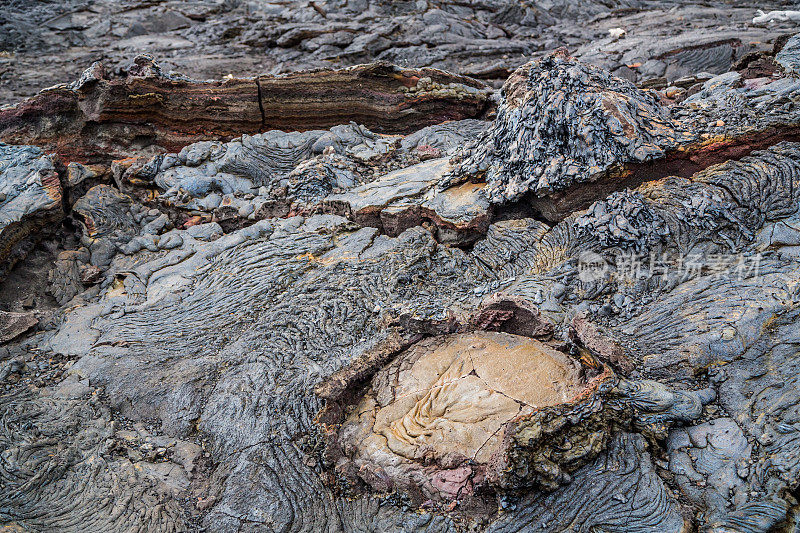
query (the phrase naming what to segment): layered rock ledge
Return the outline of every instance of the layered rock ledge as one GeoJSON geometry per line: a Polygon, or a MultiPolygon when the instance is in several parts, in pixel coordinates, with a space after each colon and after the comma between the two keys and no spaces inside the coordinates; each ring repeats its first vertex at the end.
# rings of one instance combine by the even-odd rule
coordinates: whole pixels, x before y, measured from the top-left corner
{"type": "Polygon", "coordinates": [[[71,161],[101,162],[145,152],[149,149],[179,150],[188,144],[201,140],[229,139],[245,133],[252,134],[274,129],[305,130],[330,127],[354,121],[380,132],[409,133],[430,124],[483,116],[491,106],[486,85],[476,80],[434,69],[403,69],[388,63],[377,63],[340,69],[216,81],[199,81],[182,76],[165,74],[151,56],[143,55],[134,59],[123,76],[109,75],[102,63],[94,63],[75,83],[52,87],[21,103],[0,109],[0,140],[15,144],[37,144],[71,161]]]}

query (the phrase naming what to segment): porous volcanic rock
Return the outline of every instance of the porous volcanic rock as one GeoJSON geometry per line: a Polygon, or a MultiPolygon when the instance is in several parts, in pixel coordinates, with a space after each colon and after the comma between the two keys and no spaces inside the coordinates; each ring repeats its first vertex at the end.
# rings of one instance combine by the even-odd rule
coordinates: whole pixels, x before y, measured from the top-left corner
{"type": "Polygon", "coordinates": [[[529,204],[538,215],[550,221],[557,221],[614,191],[673,174],[687,176],[712,164],[734,159],[784,140],[797,140],[798,113],[793,97],[800,89],[795,78],[785,77],[747,86],[738,72],[730,72],[708,80],[699,91],[678,105],[669,106],[667,99],[653,91],[641,89],[594,66],[580,62],[561,49],[541,59],[519,68],[504,85],[498,115],[493,125],[454,158],[454,170],[444,185],[468,181],[486,182],[486,196],[495,204],[521,202],[529,204]]]}
{"type": "Polygon", "coordinates": [[[578,183],[594,182],[630,162],[644,162],[664,157],[666,153],[692,137],[671,119],[668,109],[655,94],[638,89],[629,81],[614,77],[602,69],[581,63],[562,50],[529,64],[515,71],[503,87],[503,104],[493,125],[474,144],[474,148],[460,164],[457,172],[468,176],[480,174],[487,183],[487,194],[493,202],[514,201],[529,193],[537,197],[566,189],[578,183]]]}

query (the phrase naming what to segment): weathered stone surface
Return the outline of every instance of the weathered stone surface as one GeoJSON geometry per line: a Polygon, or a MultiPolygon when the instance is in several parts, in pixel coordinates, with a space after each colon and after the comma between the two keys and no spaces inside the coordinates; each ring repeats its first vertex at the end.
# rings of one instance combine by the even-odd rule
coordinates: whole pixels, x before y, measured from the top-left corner
{"type": "Polygon", "coordinates": [[[0,102],[10,102],[35,94],[40,88],[78,78],[83,66],[97,59],[96,50],[101,50],[110,67],[120,65],[137,53],[150,52],[163,57],[167,67],[199,79],[218,79],[230,73],[249,75],[346,66],[378,60],[438,68],[483,79],[498,87],[517,66],[560,45],[579,52],[578,57],[635,81],[672,80],[704,71],[717,74],[730,70],[731,63],[754,50],[768,49],[779,34],[796,31],[796,22],[778,18],[764,24],[754,24],[755,6],[742,0],[716,0],[705,3],[652,0],[626,0],[612,4],[595,0],[578,3],[562,0],[526,6],[511,0],[467,4],[451,1],[421,2],[317,0],[313,3],[227,3],[223,9],[217,0],[199,0],[190,4],[173,0],[135,6],[120,0],[89,4],[71,0],[56,4],[18,0],[6,6],[0,32],[0,48],[11,56],[0,60],[6,83],[0,88],[0,102]],[[41,56],[48,57],[48,69],[41,69],[41,56]]]}
{"type": "MultiPolygon", "coordinates": [[[[186,237],[181,248],[154,262],[158,269],[140,267],[126,277],[147,279],[144,300],[126,290],[110,292],[108,303],[120,309],[140,300],[141,318],[163,325],[164,341],[175,336],[169,324],[184,323],[187,328],[181,335],[191,351],[206,345],[189,363],[173,356],[173,342],[153,341],[153,330],[146,334],[148,347],[140,352],[133,338],[147,330],[114,312],[95,324],[92,344],[100,351],[73,367],[74,372],[104,384],[114,406],[135,419],[161,418],[169,432],[187,435],[199,415],[203,431],[213,435],[214,449],[237,458],[223,485],[215,485],[216,511],[209,515],[208,524],[224,524],[230,509],[240,509],[242,484],[256,473],[263,478],[262,500],[248,520],[292,524],[302,512],[316,526],[339,522],[334,496],[321,485],[316,470],[303,465],[302,454],[292,443],[301,433],[312,434],[314,416],[319,404],[309,387],[323,375],[342,366],[337,358],[348,358],[354,342],[366,349],[377,339],[364,337],[366,331],[377,331],[381,313],[373,312],[375,298],[384,299],[388,311],[394,290],[409,291],[402,283],[390,289],[416,257],[433,257],[437,261],[459,261],[459,255],[436,249],[427,233],[413,229],[398,240],[372,236],[361,240],[364,229],[347,238],[347,222],[337,217],[324,216],[307,220],[291,219],[276,223],[264,221],[211,243],[194,244],[186,237]],[[274,307],[274,329],[255,328],[247,332],[241,329],[242,320],[257,320],[261,310],[279,301],[288,302],[302,300],[326,302],[309,316],[298,315],[289,308],[274,307]],[[273,389],[262,400],[264,407],[252,412],[249,390],[238,391],[241,379],[266,371],[274,376],[273,389]],[[211,383],[220,354],[238,350],[241,343],[247,344],[255,357],[246,357],[211,383]],[[219,304],[234,314],[219,314],[207,305],[210,293],[206,284],[223,284],[242,292],[219,304]],[[241,278],[231,278],[219,260],[234,266],[244,254],[256,262],[255,270],[245,269],[241,278]],[[292,355],[276,346],[296,343],[307,363],[284,360],[292,355]],[[312,327],[319,340],[308,344],[291,332],[312,327]],[[340,313],[363,324],[355,329],[338,329],[340,313]],[[190,369],[195,376],[194,385],[179,384],[170,380],[190,369]],[[155,364],[164,370],[157,378],[143,381],[141,372],[155,364]],[[273,419],[271,413],[288,409],[296,413],[294,421],[273,419]],[[299,469],[287,485],[285,469],[288,463],[299,469]],[[277,276],[278,283],[259,283],[260,275],[277,276]],[[135,348],[133,358],[117,353],[119,349],[135,348]],[[339,277],[343,285],[327,285],[331,275],[339,277]],[[281,486],[286,487],[291,500],[274,491],[281,486]],[[159,404],[162,397],[171,407],[149,409],[159,404]],[[308,283],[331,293],[324,297],[308,283]],[[287,283],[293,286],[294,296],[286,296],[287,283]],[[136,384],[140,391],[130,396],[129,387],[136,384]],[[364,289],[374,295],[366,298],[357,295],[364,289]],[[197,273],[193,281],[185,277],[190,270],[197,273]],[[232,393],[240,395],[241,401],[230,402],[232,393]],[[275,443],[264,450],[258,442],[275,443]],[[219,334],[218,341],[209,341],[214,332],[219,334]],[[161,315],[165,312],[178,313],[171,318],[161,315]],[[334,234],[340,244],[332,247],[334,234]],[[156,345],[165,351],[153,352],[156,345]],[[294,263],[287,269],[283,261],[294,263]],[[273,470],[283,473],[274,478],[273,470]],[[332,357],[332,349],[341,355],[332,357]]],[[[59,332],[52,341],[58,350],[83,350],[73,339],[84,326],[74,321],[77,330],[59,332]]],[[[98,306],[88,313],[104,313],[98,306]]]]}
{"type": "Polygon", "coordinates": [[[26,332],[39,322],[32,313],[21,313],[0,311],[0,343],[5,343],[26,332]]]}
{"type": "Polygon", "coordinates": [[[796,73],[800,70],[800,38],[796,35],[788,40],[780,51],[776,55],[774,60],[789,72],[796,73]]]}
{"type": "Polygon", "coordinates": [[[289,132],[273,131],[239,138],[227,143],[203,142],[186,146],[180,153],[157,156],[146,162],[139,162],[120,172],[118,181],[124,186],[157,188],[159,203],[194,213],[207,213],[218,221],[239,221],[258,220],[266,217],[331,212],[348,216],[360,224],[375,227],[394,237],[407,228],[426,222],[435,226],[438,241],[461,245],[470,243],[487,232],[492,210],[479,185],[463,184],[441,192],[432,190],[449,167],[446,158],[431,156],[453,154],[464,139],[473,138],[485,127],[486,121],[464,120],[428,127],[406,137],[375,134],[360,125],[338,126],[326,131],[289,132]],[[400,166],[400,170],[382,172],[400,166]]]}
{"type": "Polygon", "coordinates": [[[657,382],[619,380],[607,367],[587,367],[568,355],[536,340],[511,334],[477,331],[426,339],[401,352],[391,364],[375,374],[370,389],[359,402],[330,408],[326,420],[343,408],[345,420],[331,420],[338,435],[329,437],[326,453],[345,483],[364,483],[376,492],[400,491],[418,505],[430,500],[430,506],[459,500],[463,508],[479,514],[493,511],[496,504],[491,497],[496,490],[537,486],[551,491],[572,480],[569,474],[590,461],[605,449],[615,424],[623,427],[630,421],[664,437],[663,429],[673,421],[689,422],[700,416],[703,404],[713,399],[713,394],[672,391],[657,382]]]}
{"type": "Polygon", "coordinates": [[[529,193],[538,197],[564,190],[578,183],[594,182],[607,174],[621,171],[621,166],[631,162],[645,162],[661,158],[691,137],[670,116],[655,94],[642,91],[629,82],[612,76],[604,70],[580,63],[562,50],[543,59],[520,68],[509,79],[503,87],[504,102],[493,125],[474,144],[474,148],[459,165],[455,175],[470,176],[482,175],[487,183],[487,194],[493,202],[514,201],[529,193]]]}
{"type": "Polygon", "coordinates": [[[507,296],[501,292],[484,299],[477,311],[470,319],[470,324],[477,329],[491,331],[503,331],[529,337],[550,340],[554,332],[554,324],[545,318],[536,306],[526,300],[507,296]]]}
{"type": "Polygon", "coordinates": [[[496,456],[503,455],[505,429],[511,421],[531,410],[562,404],[581,394],[587,385],[579,364],[568,356],[534,340],[503,333],[476,332],[429,339],[410,348],[374,377],[372,389],[343,422],[334,449],[341,449],[344,456],[336,462],[336,469],[346,476],[354,471],[367,484],[377,491],[399,490],[409,493],[421,503],[428,499],[439,501],[470,497],[485,482],[496,456]]]}
{"type": "Polygon", "coordinates": [[[449,169],[448,159],[444,158],[426,162],[387,174],[370,183],[363,185],[343,194],[329,196],[325,201],[329,209],[340,214],[345,214],[360,224],[379,228],[390,235],[396,236],[404,230],[419,224],[420,219],[418,203],[414,201],[432,188],[449,169]]]}
{"type": "MultiPolygon", "coordinates": [[[[770,220],[792,220],[797,210],[796,144],[784,144],[737,161],[714,166],[688,180],[670,178],[639,187],[643,202],[636,205],[637,212],[646,207],[652,213],[628,241],[604,239],[604,226],[594,225],[588,233],[579,229],[597,210],[596,206],[581,216],[568,218],[545,235],[538,247],[552,269],[581,250],[610,251],[618,247],[655,253],[660,263],[640,262],[638,273],[625,264],[623,255],[599,255],[606,267],[602,278],[584,278],[584,288],[600,285],[609,303],[595,307],[643,358],[641,371],[673,383],[692,381],[691,376],[707,370],[721,381],[715,386],[721,403],[726,390],[734,391],[749,373],[741,371],[743,354],[750,350],[752,360],[778,368],[791,368],[790,362],[766,363],[764,347],[755,348],[774,324],[792,320],[798,299],[794,255],[767,254],[755,269],[756,258],[736,255],[758,245],[758,236],[773,233],[775,225],[770,220]],[[681,267],[661,254],[682,249],[697,266],[681,267]]],[[[774,456],[755,448],[736,466],[736,450],[730,462],[749,484],[744,486],[715,466],[678,466],[684,452],[674,448],[675,471],[694,480],[679,481],[693,500],[709,511],[703,520],[718,530],[764,531],[786,519],[788,506],[780,492],[788,485],[778,475],[755,469],[760,457],[767,461],[785,461],[783,468],[792,463],[785,452],[774,456]],[[709,489],[695,488],[698,479],[709,489]]],[[[629,203],[606,200],[603,214],[604,225],[619,217],[635,220],[627,211],[629,203]]],[[[536,298],[531,289],[547,291],[548,286],[518,281],[505,291],[536,298]]],[[[575,306],[576,298],[560,291],[555,305],[575,306]]],[[[763,433],[749,421],[739,422],[751,429],[750,443],[763,433]]],[[[793,242],[789,235],[775,239],[775,250],[792,248],[781,244],[783,240],[793,242]]],[[[794,430],[783,424],[781,438],[793,438],[794,430]]],[[[792,335],[783,330],[777,337],[791,346],[792,335]]],[[[750,375],[775,376],[761,367],[750,375]]],[[[786,412],[779,407],[776,424],[786,412]]],[[[742,412],[752,413],[754,408],[741,406],[742,412]]],[[[772,395],[773,406],[780,402],[772,395]]]]}
{"type": "Polygon", "coordinates": [[[485,194],[483,184],[465,183],[440,191],[432,191],[428,193],[426,201],[421,204],[421,217],[429,219],[436,225],[437,241],[444,243],[449,243],[458,245],[469,244],[482,237],[487,231],[492,215],[492,208],[485,194]]]}
{"type": "Polygon", "coordinates": [[[102,65],[95,63],[73,84],[53,87],[14,106],[0,109],[0,140],[17,144],[35,144],[58,153],[68,161],[90,162],[111,160],[142,152],[177,151],[193,141],[234,137],[273,129],[296,130],[324,128],[354,121],[381,132],[402,133],[445,121],[480,117],[488,109],[488,94],[482,82],[432,69],[403,69],[387,63],[377,63],[338,70],[322,70],[295,74],[215,81],[199,81],[180,76],[164,74],[151,56],[137,56],[123,77],[109,76],[102,65]]]}
{"type": "MultiPolygon", "coordinates": [[[[677,5],[674,14],[659,17],[660,24],[652,24],[649,28],[650,34],[636,31],[627,31],[622,39],[616,39],[610,34],[582,45],[575,50],[575,55],[583,61],[603,68],[620,77],[652,86],[665,86],[703,73],[712,76],[733,70],[737,62],[751,53],[768,49],[767,43],[776,39],[783,31],[776,29],[764,29],[740,25],[738,30],[731,27],[718,27],[715,32],[700,28],[698,22],[702,19],[704,8],[696,4],[677,5]],[[693,21],[680,32],[669,31],[669,25],[673,16],[693,21]]],[[[631,14],[616,27],[627,28],[643,20],[642,14],[631,14]]],[[[737,9],[729,4],[725,9],[726,14],[736,16],[737,9]]],[[[611,29],[613,20],[606,20],[604,26],[611,29]]]]}
{"type": "Polygon", "coordinates": [[[40,237],[39,233],[48,226],[59,221],[63,216],[61,183],[54,166],[53,157],[45,154],[38,148],[30,146],[11,146],[0,143],[0,279],[6,276],[16,262],[25,257],[32,246],[32,241],[40,237]]]}
{"type": "Polygon", "coordinates": [[[720,519],[712,515],[722,514],[729,505],[740,507],[750,499],[750,493],[755,489],[746,482],[747,477],[746,472],[751,468],[753,447],[734,420],[727,418],[721,418],[687,428],[674,429],[670,434],[668,445],[670,459],[669,470],[676,476],[676,480],[683,493],[696,504],[711,509],[711,520],[720,519]]]}
{"type": "Polygon", "coordinates": [[[611,364],[625,375],[629,374],[633,369],[633,364],[627,357],[624,349],[619,342],[603,333],[597,326],[589,320],[585,314],[579,314],[573,318],[570,327],[570,336],[573,341],[589,350],[593,356],[598,358],[604,362],[611,364]]]}
{"type": "MultiPolygon", "coordinates": [[[[91,128],[79,131],[106,162],[94,165],[52,162],[67,217],[49,232],[0,287],[0,313],[21,313],[0,349],[1,479],[0,522],[37,531],[565,531],[792,531],[798,511],[797,338],[800,260],[797,80],[773,58],[785,45],[770,29],[731,28],[745,11],[731,5],[722,26],[693,42],[708,26],[708,6],[675,5],[652,32],[654,42],[684,17],[676,39],[642,45],[649,11],[613,11],[595,3],[538,5],[362,4],[357,17],[341,20],[356,4],[319,3],[252,8],[303,16],[269,36],[269,21],[252,21],[250,37],[270,42],[264,61],[295,54],[300,63],[348,50],[342,62],[415,50],[423,61],[458,61],[461,38],[486,30],[484,59],[534,27],[552,27],[570,19],[574,42],[603,33],[587,56],[607,48],[612,75],[559,54],[527,67],[548,91],[518,93],[551,110],[524,119],[555,134],[517,145],[504,138],[509,99],[493,123],[471,119],[429,124],[407,116],[408,134],[382,135],[356,123],[315,126],[313,117],[286,116],[296,130],[213,137],[215,131],[182,130],[187,144],[153,155],[154,140],[112,128],[131,158],[112,161],[114,148],[91,128]],[[492,181],[473,173],[447,177],[449,161],[464,144],[471,155],[482,149],[498,170],[523,168],[492,181]],[[401,22],[366,34],[389,11],[401,22]],[[558,173],[538,172],[537,163],[561,165],[558,173]],[[580,88],[559,101],[558,84],[580,88]],[[510,183],[517,199],[494,196],[510,183]],[[659,94],[626,82],[646,80],[659,94]],[[454,58],[432,60],[446,48],[454,58]]],[[[138,60],[123,79],[96,66],[71,87],[53,90],[67,95],[153,84],[170,100],[198,96],[180,88],[221,87],[247,81],[199,82],[157,72],[149,60],[138,60]]],[[[201,0],[190,14],[179,16],[174,4],[139,6],[125,21],[168,6],[176,13],[144,20],[123,39],[178,44],[172,31],[199,32],[214,15],[201,0]]],[[[351,111],[379,117],[386,94],[368,95],[330,70],[283,77],[301,89],[286,101],[311,101],[311,94],[360,94],[351,111]]],[[[423,75],[405,95],[436,123],[452,111],[452,90],[423,75]]],[[[134,98],[142,104],[132,122],[169,130],[161,103],[134,98]]],[[[85,12],[45,21],[58,32],[79,32],[85,12]]],[[[12,147],[14,164],[50,158],[35,149],[12,147]]],[[[514,74],[506,95],[526,84],[514,74]]]]}
{"type": "Polygon", "coordinates": [[[521,67],[506,82],[497,119],[492,126],[454,158],[455,168],[446,185],[467,180],[486,182],[486,193],[491,203],[528,202],[538,215],[555,222],[614,191],[674,174],[686,177],[713,164],[741,157],[757,149],[770,146],[784,140],[797,140],[797,110],[792,103],[779,105],[800,89],[796,79],[784,78],[759,85],[742,86],[740,73],[732,72],[707,80],[702,89],[680,105],[668,107],[655,92],[641,89],[596,67],[581,63],[560,50],[540,60],[521,67]]]}
{"type": "Polygon", "coordinates": [[[84,381],[69,379],[41,395],[34,392],[4,392],[0,400],[0,417],[7,429],[0,438],[5,457],[1,468],[5,490],[0,491],[0,518],[5,522],[16,522],[38,530],[168,531],[182,531],[180,506],[161,481],[151,475],[139,464],[132,464],[129,460],[110,457],[108,453],[108,440],[113,434],[113,423],[109,411],[92,396],[94,390],[84,381]]]}
{"type": "Polygon", "coordinates": [[[507,533],[522,531],[558,532],[568,530],[577,523],[586,528],[593,527],[612,532],[650,531],[683,532],[688,530],[689,526],[681,514],[679,505],[654,469],[644,440],[641,436],[622,433],[613,439],[608,450],[599,456],[596,461],[580,469],[574,474],[572,483],[555,492],[547,493],[534,493],[517,501],[509,501],[505,513],[490,527],[488,531],[507,533]]]}

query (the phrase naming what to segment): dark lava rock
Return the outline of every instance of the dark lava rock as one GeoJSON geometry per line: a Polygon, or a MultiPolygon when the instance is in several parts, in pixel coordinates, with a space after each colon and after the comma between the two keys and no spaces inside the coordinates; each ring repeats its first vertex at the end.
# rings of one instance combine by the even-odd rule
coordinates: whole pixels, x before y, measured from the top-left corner
{"type": "Polygon", "coordinates": [[[601,69],[581,63],[563,51],[558,52],[516,70],[502,88],[503,101],[493,126],[477,139],[459,164],[455,174],[464,178],[479,176],[487,182],[487,196],[495,203],[515,201],[527,194],[540,197],[580,184],[594,182],[621,170],[629,162],[641,163],[664,157],[666,153],[691,138],[672,118],[655,93],[641,90],[628,81],[613,76],[601,69]]]}

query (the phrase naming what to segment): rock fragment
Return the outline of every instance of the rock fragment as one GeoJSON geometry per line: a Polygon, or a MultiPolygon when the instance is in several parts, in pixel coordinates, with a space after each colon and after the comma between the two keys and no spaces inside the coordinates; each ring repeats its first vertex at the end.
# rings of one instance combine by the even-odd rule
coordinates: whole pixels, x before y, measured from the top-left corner
{"type": "Polygon", "coordinates": [[[397,490],[420,496],[417,506],[427,499],[439,501],[471,496],[486,482],[497,476],[495,463],[506,453],[506,427],[529,411],[559,405],[581,396],[587,384],[578,363],[538,341],[504,333],[475,332],[428,339],[411,347],[374,377],[372,390],[342,423],[336,447],[342,449],[344,456],[337,461],[336,468],[346,476],[350,471],[371,473],[357,475],[376,491],[397,490]]]}
{"type": "Polygon", "coordinates": [[[629,374],[634,368],[634,363],[628,357],[619,342],[602,333],[596,324],[592,323],[584,313],[574,317],[570,325],[570,336],[574,342],[578,342],[592,353],[596,357],[611,364],[625,375],[629,374]]]}
{"type": "Polygon", "coordinates": [[[642,163],[661,158],[692,137],[671,116],[655,95],[638,89],[628,81],[613,77],[601,69],[580,63],[562,50],[518,69],[505,84],[503,90],[504,100],[493,126],[483,134],[464,155],[454,172],[454,176],[482,176],[487,183],[487,195],[494,203],[518,200],[524,196],[543,197],[580,184],[584,185],[622,174],[624,165],[635,162],[642,163]]]}
{"type": "Polygon", "coordinates": [[[38,324],[38,319],[30,312],[20,313],[16,312],[0,311],[0,344],[9,342],[38,324]]]}
{"type": "Polygon", "coordinates": [[[363,185],[345,193],[332,195],[325,199],[325,204],[334,212],[346,215],[360,224],[380,228],[389,235],[396,236],[406,229],[418,225],[420,221],[419,204],[415,199],[421,197],[434,186],[449,169],[449,161],[445,158],[439,158],[387,174],[370,183],[363,185]]]}

